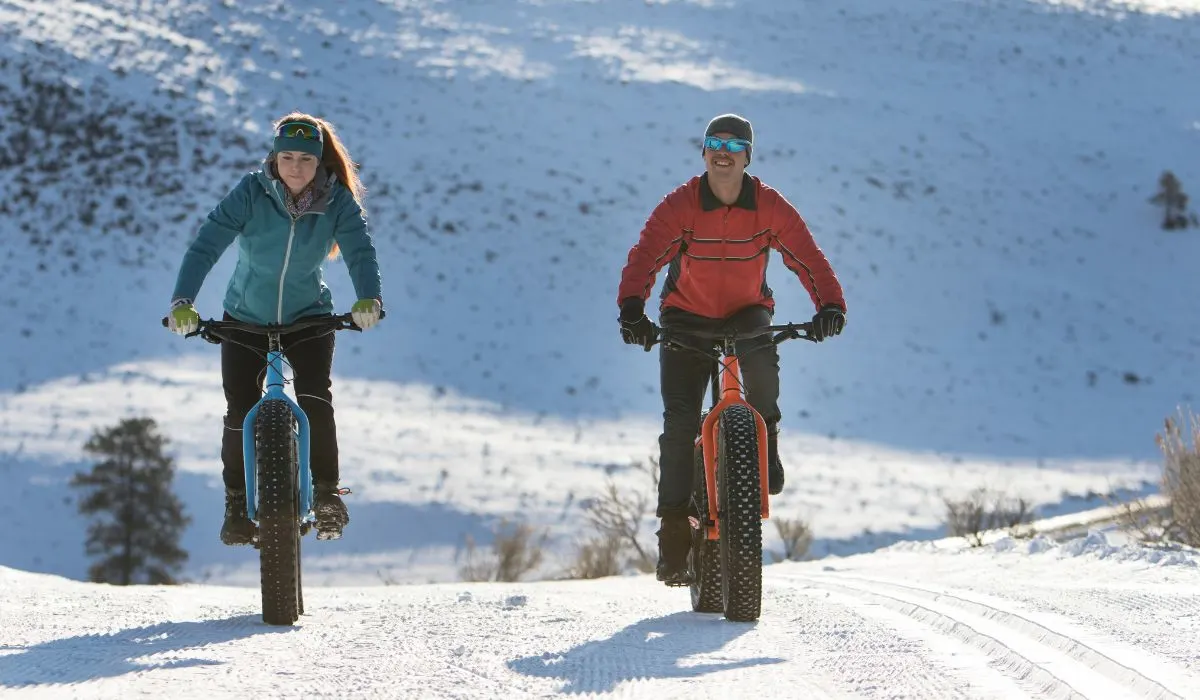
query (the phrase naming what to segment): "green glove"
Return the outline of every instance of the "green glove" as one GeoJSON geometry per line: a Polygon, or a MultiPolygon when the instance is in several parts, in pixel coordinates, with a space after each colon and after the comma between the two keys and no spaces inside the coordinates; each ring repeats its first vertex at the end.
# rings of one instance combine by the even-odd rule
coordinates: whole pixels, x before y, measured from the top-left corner
{"type": "Polygon", "coordinates": [[[198,328],[200,317],[193,304],[186,300],[177,300],[173,305],[168,318],[169,329],[176,334],[185,335],[195,332],[198,328]]]}
{"type": "Polygon", "coordinates": [[[355,324],[360,328],[366,330],[372,327],[378,323],[380,319],[381,302],[377,299],[360,299],[352,306],[351,313],[355,324]]]}

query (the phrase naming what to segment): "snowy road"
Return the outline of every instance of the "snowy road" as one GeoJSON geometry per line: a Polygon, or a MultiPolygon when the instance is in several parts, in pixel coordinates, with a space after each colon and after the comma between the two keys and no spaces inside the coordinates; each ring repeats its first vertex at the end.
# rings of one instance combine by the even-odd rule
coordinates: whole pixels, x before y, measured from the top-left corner
{"type": "Polygon", "coordinates": [[[685,591],[662,588],[647,577],[517,584],[477,584],[309,589],[309,612],[296,628],[274,629],[260,624],[256,589],[194,587],[117,589],[0,568],[0,698],[265,697],[511,698],[571,694],[619,697],[983,698],[1200,698],[1200,578],[1195,554],[1116,547],[1095,535],[1060,546],[1039,540],[970,551],[918,544],[846,559],[768,566],[763,617],[757,624],[726,623],[719,615],[691,613],[685,591]]]}

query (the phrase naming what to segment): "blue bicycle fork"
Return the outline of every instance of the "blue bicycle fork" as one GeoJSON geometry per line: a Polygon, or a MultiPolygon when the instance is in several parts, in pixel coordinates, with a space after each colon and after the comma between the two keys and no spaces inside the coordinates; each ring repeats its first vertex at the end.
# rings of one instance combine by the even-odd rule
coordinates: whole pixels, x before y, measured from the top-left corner
{"type": "Polygon", "coordinates": [[[243,422],[243,447],[246,484],[247,514],[251,520],[256,520],[257,487],[256,472],[256,439],[255,422],[262,402],[270,400],[283,400],[296,418],[297,430],[295,437],[298,447],[300,510],[302,522],[316,520],[312,514],[312,480],[310,466],[310,429],[308,417],[284,391],[283,356],[276,337],[272,337],[267,358],[265,394],[247,414],[243,422]]]}

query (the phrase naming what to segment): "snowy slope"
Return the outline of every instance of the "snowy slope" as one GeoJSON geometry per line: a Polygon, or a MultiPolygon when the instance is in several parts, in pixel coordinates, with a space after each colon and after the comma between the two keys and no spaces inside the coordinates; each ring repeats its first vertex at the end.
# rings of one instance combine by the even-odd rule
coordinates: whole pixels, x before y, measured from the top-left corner
{"type": "Polygon", "coordinates": [[[271,628],[260,623],[256,590],[207,586],[111,588],[0,568],[5,639],[0,646],[0,696],[16,698],[240,697],[517,698],[563,696],[640,698],[747,697],[828,698],[1088,698],[1096,700],[1200,698],[1200,601],[1196,553],[1156,551],[1120,546],[1097,534],[1059,546],[1042,539],[1018,543],[1006,538],[987,550],[963,550],[951,543],[905,546],[845,559],[771,566],[765,581],[763,618],[755,624],[725,622],[719,615],[691,613],[686,591],[665,589],[644,576],[589,581],[313,589],[305,595],[309,611],[295,627],[271,628]]]}
{"type": "MultiPolygon", "coordinates": [[[[457,580],[464,535],[488,542],[491,524],[502,518],[524,520],[549,529],[553,556],[538,575],[557,576],[570,565],[574,544],[592,534],[582,526],[584,503],[601,494],[609,477],[628,493],[654,494],[644,469],[659,428],[652,420],[570,422],[557,417],[533,418],[508,415],[492,404],[454,394],[343,377],[338,395],[340,420],[357,428],[364,441],[342,440],[343,479],[356,493],[347,497],[352,519],[342,541],[317,544],[306,551],[310,584],[368,584],[457,580]]],[[[194,424],[219,425],[224,406],[219,388],[211,386],[218,366],[207,358],[117,365],[108,373],[61,380],[7,399],[8,449],[15,460],[0,470],[23,478],[20,488],[0,493],[0,500],[40,523],[18,540],[0,540],[0,562],[19,568],[86,578],[87,561],[81,557],[84,521],[73,513],[62,484],[74,470],[87,467],[76,454],[97,415],[122,415],[140,410],[159,417],[181,471],[176,486],[195,521],[182,542],[191,555],[190,578],[257,586],[259,565],[254,550],[223,547],[216,538],[222,514],[218,446],[210,430],[195,430],[194,424]]],[[[1039,505],[1045,515],[1098,503],[1072,494],[1104,493],[1154,480],[1159,469],[1155,464],[1092,460],[1027,462],[979,458],[968,460],[811,436],[790,435],[781,441],[781,455],[802,476],[801,484],[772,499],[772,513],[779,518],[805,518],[814,530],[813,556],[862,551],[903,539],[941,536],[945,496],[959,498],[981,485],[1039,505]]],[[[657,522],[650,507],[643,517],[643,539],[652,545],[657,522]]],[[[768,549],[779,550],[772,522],[764,525],[768,549]]],[[[366,335],[347,338],[346,345],[367,345],[366,335]]]]}
{"type": "MultiPolygon", "coordinates": [[[[10,389],[135,358],[204,351],[165,336],[153,323],[187,238],[209,206],[264,151],[267,119],[297,106],[335,117],[369,177],[394,321],[343,371],[376,379],[444,385],[526,411],[608,416],[655,411],[654,395],[632,390],[656,376],[653,363],[612,342],[615,276],[643,218],[662,195],[701,167],[696,144],[706,118],[733,107],[755,118],[760,142],[753,170],[788,194],[808,218],[847,285],[854,330],[836,346],[786,349],[793,428],[919,448],[1019,456],[1148,455],[1146,436],[1166,409],[1185,399],[1194,342],[1181,320],[1195,311],[1186,264],[1196,239],[1157,230],[1158,213],[1146,202],[1163,168],[1193,181],[1200,97],[1176,87],[1196,57],[1196,18],[1027,2],[913,2],[898,10],[885,3],[626,3],[617,17],[599,3],[447,3],[429,2],[207,6],[202,3],[4,2],[9,60],[32,76],[67,92],[60,106],[99,112],[93,131],[114,130],[102,193],[88,193],[95,222],[81,223],[73,169],[30,176],[37,203],[17,199],[10,217],[44,245],[16,247],[5,273],[6,305],[22,312],[4,381],[10,389]],[[49,284],[58,294],[29,301],[18,292],[49,284]],[[67,337],[89,349],[85,355],[61,352],[67,337]],[[539,367],[539,383],[520,380],[529,366],[539,367]]],[[[76,134],[45,133],[37,121],[30,131],[39,160],[81,157],[76,134]]],[[[803,318],[812,311],[797,285],[777,270],[781,316],[803,318]]],[[[215,274],[200,302],[217,312],[222,275],[215,274]]]]}
{"type": "MultiPolygon", "coordinates": [[[[0,184],[5,194],[0,220],[0,309],[7,311],[0,350],[0,469],[16,486],[0,491],[0,507],[42,524],[26,542],[0,541],[0,563],[80,577],[80,523],[63,488],[89,432],[124,415],[150,413],[170,430],[182,469],[181,488],[192,515],[190,576],[246,583],[247,557],[215,547],[220,396],[212,347],[167,336],[158,325],[180,255],[206,210],[265,152],[269,119],[295,107],[332,117],[365,168],[390,317],[376,332],[339,339],[337,398],[355,521],[315,581],[378,582],[381,568],[404,580],[446,580],[464,534],[485,535],[493,518],[518,515],[554,529],[560,553],[579,528],[581,505],[611,472],[626,485],[647,488],[630,464],[654,453],[658,414],[655,359],[618,343],[613,323],[616,276],[646,214],[665,193],[701,168],[697,141],[707,117],[730,109],[749,115],[759,136],[752,171],[783,191],[805,215],[846,286],[851,326],[835,343],[784,347],[785,461],[793,471],[778,512],[813,519],[820,551],[850,551],[940,532],[941,497],[988,483],[1028,495],[1050,512],[1079,507],[1087,493],[1145,486],[1156,478],[1154,432],[1178,404],[1193,400],[1196,237],[1157,229],[1159,213],[1147,201],[1163,168],[1175,170],[1186,187],[1200,179],[1200,95],[1183,88],[1200,52],[1197,2],[808,1],[504,2],[249,2],[0,0],[0,184]]],[[[812,310],[800,287],[777,265],[771,270],[781,320],[806,318],[812,310]]],[[[202,313],[217,315],[229,257],[214,272],[199,299],[202,313]]],[[[334,263],[330,277],[340,304],[351,299],[345,273],[334,263]]]]}

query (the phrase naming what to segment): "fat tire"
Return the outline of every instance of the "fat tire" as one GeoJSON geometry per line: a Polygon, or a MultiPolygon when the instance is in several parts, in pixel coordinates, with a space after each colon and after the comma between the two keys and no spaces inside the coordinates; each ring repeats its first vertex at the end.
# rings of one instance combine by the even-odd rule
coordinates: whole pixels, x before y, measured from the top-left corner
{"type": "Polygon", "coordinates": [[[719,509],[720,551],[723,611],[728,621],[754,621],[760,617],[762,584],[762,541],[761,492],[756,425],[753,413],[746,405],[732,405],[723,410],[718,421],[717,448],[717,477],[719,493],[719,509]]]}
{"type": "Polygon", "coordinates": [[[297,600],[298,604],[298,615],[303,615],[305,612],[303,594],[301,570],[301,564],[302,558],[301,551],[303,534],[297,536],[296,577],[297,600]]]}
{"type": "Polygon", "coordinates": [[[261,403],[256,420],[256,472],[258,493],[259,547],[263,621],[269,625],[292,625],[298,619],[301,609],[299,496],[298,491],[298,459],[294,417],[288,404],[281,400],[271,400],[261,403]]]}
{"type": "Polygon", "coordinates": [[[720,550],[718,542],[707,539],[703,525],[709,519],[707,490],[703,455],[701,445],[697,442],[694,451],[693,504],[702,527],[692,530],[692,544],[689,560],[691,579],[690,587],[692,607],[695,612],[712,613],[723,613],[722,587],[720,550]]]}

